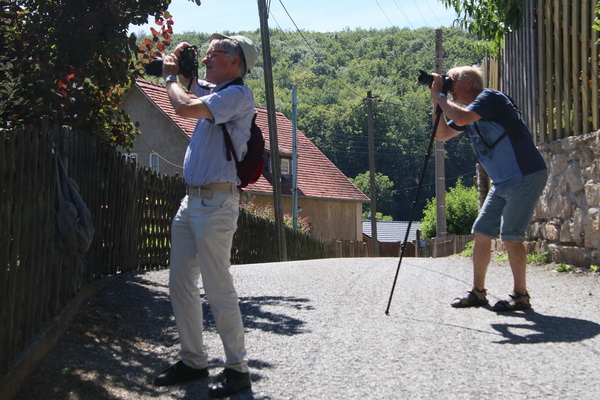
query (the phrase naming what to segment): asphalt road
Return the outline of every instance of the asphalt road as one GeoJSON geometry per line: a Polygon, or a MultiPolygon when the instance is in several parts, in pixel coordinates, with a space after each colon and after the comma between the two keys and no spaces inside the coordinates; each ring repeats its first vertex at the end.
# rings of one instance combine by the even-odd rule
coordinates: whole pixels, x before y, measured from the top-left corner
{"type": "MultiPolygon", "coordinates": [[[[529,287],[534,310],[497,314],[489,308],[453,309],[449,302],[470,288],[471,260],[456,256],[436,259],[404,258],[389,314],[385,314],[398,259],[331,259],[232,266],[247,333],[246,337],[253,388],[232,398],[237,399],[512,399],[600,399],[600,274],[556,273],[551,266],[528,266],[529,287]]],[[[42,363],[19,398],[74,399],[205,399],[209,379],[167,389],[151,386],[152,377],[177,359],[178,342],[169,306],[167,286],[168,270],[119,276],[88,302],[59,345],[42,363]]],[[[488,274],[488,298],[492,304],[505,297],[512,287],[508,262],[493,261],[488,274]]],[[[220,370],[221,345],[210,315],[207,311],[205,341],[211,358],[211,377],[220,370]]]]}

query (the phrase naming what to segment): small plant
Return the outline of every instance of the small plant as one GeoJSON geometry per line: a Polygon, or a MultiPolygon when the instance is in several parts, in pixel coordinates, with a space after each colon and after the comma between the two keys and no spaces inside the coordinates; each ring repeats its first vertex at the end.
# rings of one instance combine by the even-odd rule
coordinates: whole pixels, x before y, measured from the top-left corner
{"type": "Polygon", "coordinates": [[[533,252],[533,253],[527,255],[527,262],[528,264],[541,265],[550,263],[551,259],[550,255],[548,252],[540,253],[533,252]]]}
{"type": "Polygon", "coordinates": [[[460,256],[465,257],[472,257],[473,253],[473,247],[474,243],[472,240],[465,245],[465,249],[460,253],[460,256]]]}
{"type": "Polygon", "coordinates": [[[500,252],[502,253],[498,253],[495,259],[498,261],[507,261],[508,259],[508,254],[505,252],[500,252]]]}
{"type": "Polygon", "coordinates": [[[572,266],[568,265],[564,263],[561,263],[557,265],[555,269],[556,271],[561,273],[564,272],[570,272],[575,270],[576,269],[572,266]]]}
{"type": "MultiPolygon", "coordinates": [[[[246,203],[241,204],[241,208],[259,218],[267,220],[274,223],[275,221],[274,209],[271,204],[261,205],[257,205],[251,201],[246,203]]],[[[298,217],[298,231],[306,234],[310,234],[311,230],[310,217],[298,217]]],[[[284,221],[284,225],[289,228],[293,228],[293,217],[288,213],[283,214],[284,221]]]]}
{"type": "Polygon", "coordinates": [[[592,265],[591,264],[590,269],[592,272],[596,272],[600,271],[600,267],[597,265],[592,265]]]}

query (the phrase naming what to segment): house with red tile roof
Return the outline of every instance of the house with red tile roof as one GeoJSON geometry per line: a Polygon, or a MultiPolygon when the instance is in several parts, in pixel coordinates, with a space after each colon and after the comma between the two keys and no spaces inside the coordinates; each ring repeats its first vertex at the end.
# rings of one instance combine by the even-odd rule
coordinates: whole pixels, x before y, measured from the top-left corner
{"type": "MultiPolygon", "coordinates": [[[[302,132],[297,131],[298,175],[297,180],[299,217],[303,218],[308,217],[313,235],[326,239],[362,240],[362,204],[369,201],[368,197],[359,190],[302,132]]],[[[130,152],[137,162],[161,173],[182,176],[182,167],[184,154],[195,127],[197,120],[178,116],[170,104],[164,85],[138,80],[125,98],[121,108],[129,114],[132,121],[139,123],[140,132],[130,152]]],[[[276,117],[279,154],[281,161],[281,183],[283,213],[292,214],[292,123],[282,113],[277,112],[276,117]]],[[[270,146],[268,121],[266,108],[257,106],[255,110],[257,116],[256,123],[263,131],[266,147],[266,162],[261,179],[245,188],[243,199],[259,205],[273,204],[272,178],[269,160],[270,146]]]]}

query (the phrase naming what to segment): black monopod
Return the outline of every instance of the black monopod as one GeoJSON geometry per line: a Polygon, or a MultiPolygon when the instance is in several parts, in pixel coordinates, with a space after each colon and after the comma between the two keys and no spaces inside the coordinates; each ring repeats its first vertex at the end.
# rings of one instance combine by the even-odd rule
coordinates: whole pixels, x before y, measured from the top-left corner
{"type": "Polygon", "coordinates": [[[428,162],[430,158],[437,128],[442,114],[442,110],[438,104],[436,110],[436,116],[424,163],[420,177],[417,190],[413,204],[411,213],[404,241],[401,247],[401,252],[397,268],[385,314],[389,316],[389,311],[394,291],[397,281],[401,265],[409,235],[412,223],[421,191],[427,168],[428,162]]]}

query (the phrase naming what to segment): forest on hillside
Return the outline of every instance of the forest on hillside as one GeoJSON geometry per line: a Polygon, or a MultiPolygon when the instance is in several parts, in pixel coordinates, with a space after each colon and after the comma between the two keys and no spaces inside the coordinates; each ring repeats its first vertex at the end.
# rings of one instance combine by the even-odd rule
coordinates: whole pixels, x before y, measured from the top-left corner
{"type": "MultiPolygon", "coordinates": [[[[272,30],[270,38],[276,109],[292,119],[292,85],[297,86],[298,106],[298,128],[350,179],[369,171],[366,97],[369,90],[374,98],[375,167],[377,171],[393,182],[378,195],[378,211],[397,220],[405,220],[409,218],[432,129],[432,105],[428,89],[417,82],[420,69],[431,72],[435,69],[435,29],[423,28],[414,30],[391,28],[383,30],[347,30],[330,33],[272,30]]],[[[454,66],[480,64],[483,57],[478,38],[458,28],[443,29],[443,65],[445,70],[454,66]]],[[[476,159],[468,138],[460,137],[446,143],[446,187],[451,188],[460,177],[467,186],[471,185],[475,170],[476,159]]],[[[222,32],[226,34],[242,34],[249,37],[258,45],[261,56],[257,65],[245,81],[254,92],[257,105],[266,105],[260,31],[250,32],[222,32]]],[[[418,219],[426,200],[435,196],[434,161],[432,155],[418,206],[418,219]]],[[[197,45],[201,55],[206,48],[210,34],[189,33],[172,35],[172,46],[184,41],[197,45]]]]}

